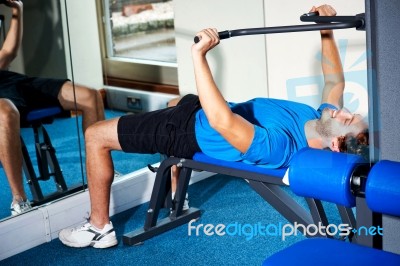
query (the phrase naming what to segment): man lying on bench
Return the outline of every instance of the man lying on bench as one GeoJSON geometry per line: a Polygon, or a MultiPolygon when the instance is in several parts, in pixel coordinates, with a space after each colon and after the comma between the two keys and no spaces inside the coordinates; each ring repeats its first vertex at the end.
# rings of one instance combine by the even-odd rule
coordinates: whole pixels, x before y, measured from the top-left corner
{"type": "MultiPolygon", "coordinates": [[[[328,148],[334,151],[344,151],[346,139],[359,137],[368,127],[361,116],[352,114],[342,108],[344,84],[344,77],[339,55],[332,32],[328,30],[321,31],[322,55],[324,62],[322,68],[325,79],[322,104],[318,110],[304,104],[276,99],[257,98],[241,103],[227,103],[214,82],[206,57],[208,52],[220,43],[217,29],[204,29],[196,35],[201,40],[192,46],[192,53],[198,96],[188,95],[182,98],[175,107],[168,108],[138,115],[130,115],[106,121],[99,122],[88,128],[85,134],[86,144],[86,163],[91,204],[91,215],[87,223],[80,227],[60,230],[59,239],[66,245],[74,247],[92,246],[96,248],[107,248],[117,244],[117,240],[109,215],[110,190],[113,179],[113,165],[110,153],[113,149],[136,153],[159,153],[181,158],[191,158],[197,152],[201,152],[213,158],[229,161],[237,161],[269,168],[288,167],[294,153],[305,146],[321,149],[328,148]]],[[[313,9],[323,16],[332,16],[337,14],[332,7],[325,5],[313,9]]]]}

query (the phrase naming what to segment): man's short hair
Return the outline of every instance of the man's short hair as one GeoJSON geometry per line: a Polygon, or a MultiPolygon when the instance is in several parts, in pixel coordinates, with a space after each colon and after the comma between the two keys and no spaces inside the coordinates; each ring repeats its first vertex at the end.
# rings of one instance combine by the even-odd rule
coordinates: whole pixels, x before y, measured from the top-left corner
{"type": "Polygon", "coordinates": [[[369,161],[369,132],[367,128],[366,130],[360,133],[356,136],[348,135],[340,137],[339,138],[339,148],[340,152],[343,152],[355,154],[359,155],[363,157],[368,161],[369,161]]]}

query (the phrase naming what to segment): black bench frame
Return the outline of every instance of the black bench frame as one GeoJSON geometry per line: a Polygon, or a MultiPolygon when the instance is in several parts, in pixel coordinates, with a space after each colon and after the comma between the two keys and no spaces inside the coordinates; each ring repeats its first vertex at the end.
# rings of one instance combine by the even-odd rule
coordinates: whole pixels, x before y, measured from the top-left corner
{"type": "Polygon", "coordinates": [[[59,198],[82,190],[84,187],[84,183],[77,184],[69,188],[66,183],[56,155],[56,151],[52,144],[48,133],[43,124],[48,124],[52,123],[54,117],[44,117],[46,118],[32,121],[27,125],[23,125],[23,127],[31,127],[34,135],[34,144],[37,162],[38,173],[37,175],[25,143],[21,135],[21,144],[23,160],[23,171],[30,189],[32,196],[32,201],[31,199],[32,206],[43,204],[59,198]],[[40,185],[40,181],[48,181],[52,176],[55,186],[55,192],[45,195],[42,190],[40,185]]]}
{"type": "MultiPolygon", "coordinates": [[[[290,222],[306,225],[322,223],[321,224],[327,226],[329,223],[325,211],[320,200],[305,198],[308,205],[308,210],[295,201],[283,188],[284,184],[281,178],[253,172],[241,170],[193,160],[170,157],[162,162],[157,170],[155,181],[145,220],[144,227],[123,235],[123,243],[127,245],[137,245],[150,238],[189,222],[193,219],[198,219],[201,214],[200,210],[192,207],[186,211],[182,211],[182,208],[192,172],[193,171],[205,171],[237,177],[247,180],[250,186],[290,222]],[[181,168],[177,190],[174,199],[171,198],[171,167],[175,165],[181,168]],[[169,217],[159,219],[160,210],[165,207],[171,207],[171,211],[169,217]]],[[[351,209],[343,206],[337,205],[339,213],[343,222],[349,224],[350,227],[355,228],[355,220],[354,215],[351,209]]],[[[329,235],[315,235],[325,237],[329,235]]]]}

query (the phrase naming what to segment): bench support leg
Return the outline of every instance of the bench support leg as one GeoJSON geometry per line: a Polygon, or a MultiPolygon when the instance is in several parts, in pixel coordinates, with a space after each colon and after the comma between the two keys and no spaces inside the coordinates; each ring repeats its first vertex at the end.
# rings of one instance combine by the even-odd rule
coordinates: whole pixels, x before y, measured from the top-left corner
{"type": "Polygon", "coordinates": [[[45,203],[53,200],[65,195],[71,194],[80,190],[83,188],[83,184],[79,184],[69,188],[66,183],[64,178],[57,158],[49,136],[46,130],[42,124],[32,124],[35,144],[35,151],[37,162],[38,171],[39,175],[36,174],[34,167],[25,143],[21,136],[21,141],[23,161],[23,170],[32,195],[32,204],[33,206],[45,203]],[[51,178],[53,178],[55,184],[56,190],[55,192],[48,195],[43,194],[39,181],[46,181],[51,178]]]}
{"type": "Polygon", "coordinates": [[[179,159],[171,157],[163,161],[157,171],[156,177],[145,221],[144,227],[135,231],[128,233],[123,236],[123,243],[129,245],[136,245],[150,238],[187,223],[194,219],[198,219],[201,214],[201,210],[194,208],[190,208],[186,211],[182,211],[184,201],[191,175],[191,169],[184,167],[181,168],[177,190],[175,194],[175,199],[171,199],[171,167],[179,163],[179,159]],[[160,209],[166,206],[171,207],[169,217],[158,220],[160,209]]]}

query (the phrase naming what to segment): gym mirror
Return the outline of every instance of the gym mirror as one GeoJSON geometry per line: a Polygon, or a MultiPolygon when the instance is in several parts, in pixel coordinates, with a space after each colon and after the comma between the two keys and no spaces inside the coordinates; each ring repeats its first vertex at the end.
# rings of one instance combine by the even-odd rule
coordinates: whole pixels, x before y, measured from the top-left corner
{"type": "MultiPolygon", "coordinates": [[[[25,193],[34,208],[41,205],[82,190],[85,186],[82,169],[81,148],[83,142],[82,138],[81,115],[75,108],[75,84],[73,78],[71,66],[71,53],[67,19],[65,5],[66,1],[52,0],[32,0],[21,3],[18,10],[22,10],[22,41],[17,56],[6,70],[1,70],[0,83],[7,84],[5,72],[11,71],[33,77],[56,79],[67,79],[71,80],[69,111],[63,111],[58,108],[44,108],[36,107],[34,111],[21,116],[25,122],[21,124],[20,135],[22,148],[14,149],[11,157],[15,159],[22,151],[23,165],[23,171],[22,180],[25,193]]],[[[1,46],[10,45],[13,37],[10,33],[18,20],[13,11],[15,7],[11,7],[9,2],[1,1],[0,7],[1,21],[1,46]]],[[[13,197],[3,164],[0,171],[1,194],[0,209],[0,219],[12,218],[10,207],[13,197]]],[[[16,137],[14,142],[18,142],[20,137],[16,137]]],[[[0,85],[2,89],[8,85],[0,85]]]]}

